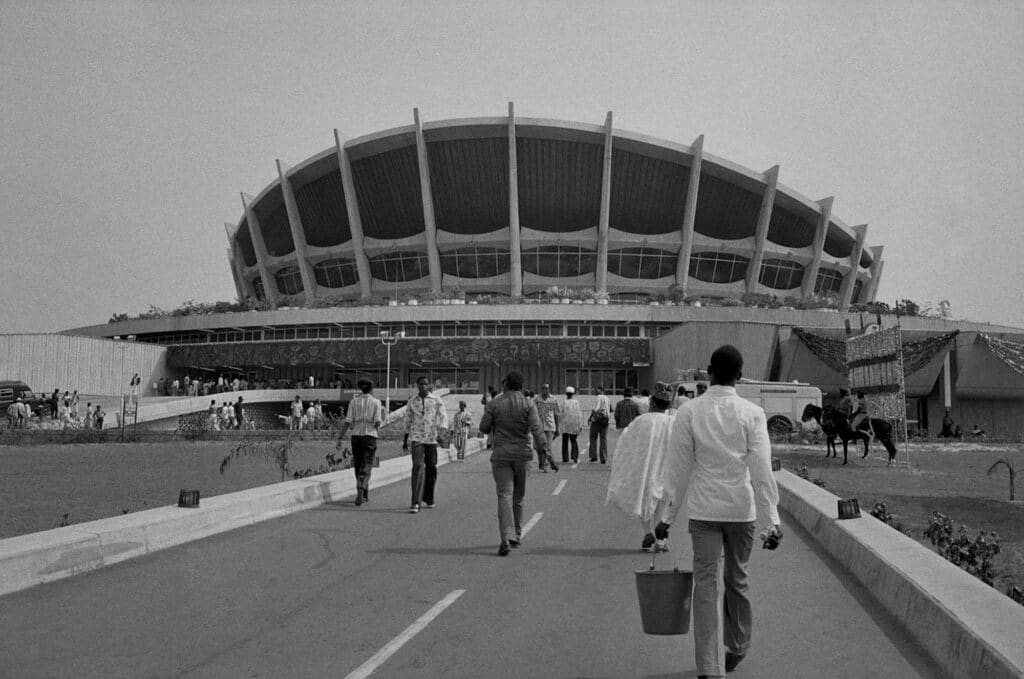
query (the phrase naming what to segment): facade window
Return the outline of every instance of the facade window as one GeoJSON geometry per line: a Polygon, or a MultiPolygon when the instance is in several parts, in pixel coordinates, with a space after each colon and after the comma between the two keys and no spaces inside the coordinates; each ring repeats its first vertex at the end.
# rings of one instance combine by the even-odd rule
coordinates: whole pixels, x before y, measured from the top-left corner
{"type": "Polygon", "coordinates": [[[603,388],[608,395],[621,395],[627,386],[637,392],[639,382],[637,369],[566,369],[566,375],[567,385],[575,386],[578,394],[593,395],[598,387],[603,388]]]}
{"type": "Polygon", "coordinates": [[[251,282],[257,301],[266,301],[266,295],[261,276],[256,276],[251,282]]]}
{"type": "Polygon", "coordinates": [[[284,267],[274,274],[276,284],[279,292],[283,294],[290,295],[298,294],[303,291],[303,286],[300,272],[298,267],[284,267]]]}
{"type": "Polygon", "coordinates": [[[745,279],[748,262],[747,258],[729,253],[717,252],[703,252],[691,255],[690,262],[690,276],[700,281],[710,283],[730,283],[745,279]]]}
{"type": "Polygon", "coordinates": [[[441,269],[443,273],[464,278],[482,278],[491,277],[506,273],[511,269],[509,251],[490,248],[467,247],[440,254],[441,269]]]}
{"type": "Polygon", "coordinates": [[[676,267],[677,254],[659,249],[638,247],[640,248],[626,248],[608,253],[608,272],[630,279],[655,279],[673,275],[676,267]]]}
{"type": "Polygon", "coordinates": [[[861,296],[863,288],[863,280],[857,279],[854,284],[854,286],[851,299],[852,303],[864,303],[868,300],[862,300],[861,296]]]}
{"type": "Polygon", "coordinates": [[[596,252],[577,247],[557,246],[543,246],[523,251],[522,256],[523,269],[528,272],[547,277],[572,277],[584,274],[593,273],[596,269],[596,252]]]}
{"type": "Polygon", "coordinates": [[[644,293],[614,293],[609,296],[610,300],[618,304],[647,304],[652,298],[652,296],[644,293]]]}
{"type": "Polygon", "coordinates": [[[799,287],[802,282],[804,268],[801,264],[785,260],[771,259],[763,261],[759,277],[759,283],[767,287],[780,290],[788,290],[799,287]]]}
{"type": "Polygon", "coordinates": [[[392,252],[372,258],[369,262],[372,276],[377,279],[392,282],[414,281],[429,276],[428,260],[425,254],[414,252],[392,252]]]}
{"type": "Polygon", "coordinates": [[[354,260],[348,259],[332,259],[319,262],[313,266],[316,280],[319,285],[330,288],[340,288],[356,284],[358,280],[358,273],[354,260]]]}
{"type": "Polygon", "coordinates": [[[838,295],[841,289],[844,277],[842,273],[831,269],[819,269],[813,292],[816,294],[828,295],[833,294],[838,295]]]}

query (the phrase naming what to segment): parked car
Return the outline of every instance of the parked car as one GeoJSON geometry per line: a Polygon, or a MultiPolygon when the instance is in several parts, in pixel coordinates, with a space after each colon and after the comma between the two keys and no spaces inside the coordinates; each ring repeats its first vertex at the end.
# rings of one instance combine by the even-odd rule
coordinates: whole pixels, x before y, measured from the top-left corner
{"type": "Polygon", "coordinates": [[[0,413],[5,412],[8,406],[20,397],[29,407],[35,416],[39,416],[44,412],[49,413],[51,407],[45,397],[35,394],[25,382],[14,380],[0,380],[0,413]]]}

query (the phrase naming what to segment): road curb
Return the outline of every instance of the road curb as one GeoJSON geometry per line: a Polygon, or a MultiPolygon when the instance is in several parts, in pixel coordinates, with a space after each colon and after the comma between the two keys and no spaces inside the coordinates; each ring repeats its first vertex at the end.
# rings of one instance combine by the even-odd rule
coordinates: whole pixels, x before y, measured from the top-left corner
{"type": "MultiPolygon", "coordinates": [[[[197,508],[167,506],[0,540],[0,596],[42,584],[84,573],[157,551],[332,502],[354,497],[356,485],[352,470],[344,470],[202,499],[197,508]]],[[[382,461],[380,467],[373,471],[372,481],[375,488],[411,477],[411,456],[404,456],[382,461]]],[[[467,456],[482,450],[482,439],[471,439],[467,444],[467,456]]],[[[438,460],[439,468],[449,463],[448,456],[441,454],[438,460]]]]}
{"type": "Polygon", "coordinates": [[[867,514],[857,519],[837,520],[837,496],[787,471],[776,472],[782,507],[800,523],[829,554],[848,570],[922,645],[928,654],[954,677],[1012,679],[1024,676],[1024,648],[1021,644],[1021,632],[1024,628],[1024,607],[951,563],[931,550],[867,514]]]}

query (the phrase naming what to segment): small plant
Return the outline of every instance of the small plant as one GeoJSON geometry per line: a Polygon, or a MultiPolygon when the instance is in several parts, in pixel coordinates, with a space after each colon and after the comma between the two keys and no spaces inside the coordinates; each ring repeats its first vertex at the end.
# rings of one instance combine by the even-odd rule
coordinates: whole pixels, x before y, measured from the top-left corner
{"type": "Polygon", "coordinates": [[[796,472],[799,477],[803,479],[811,482],[820,487],[825,488],[826,483],[820,476],[812,480],[810,476],[808,468],[806,466],[802,466],[797,468],[796,472]]]}
{"type": "Polygon", "coordinates": [[[294,434],[290,433],[283,441],[257,440],[249,440],[238,442],[221,461],[219,469],[222,475],[233,460],[245,457],[253,457],[260,458],[273,463],[277,466],[281,474],[281,481],[286,480],[290,474],[289,465],[289,458],[295,447],[294,434]]]}
{"type": "Polygon", "coordinates": [[[1015,501],[1015,469],[1013,464],[1006,459],[999,459],[991,465],[986,474],[990,475],[999,468],[1000,465],[1005,466],[1007,469],[1009,477],[1009,501],[1015,501]]]}
{"type": "Polygon", "coordinates": [[[967,527],[961,524],[958,531],[954,531],[953,521],[947,516],[936,511],[929,520],[928,525],[924,532],[924,537],[928,538],[937,552],[946,559],[989,585],[993,585],[994,575],[992,560],[1001,552],[998,537],[994,531],[987,535],[981,530],[972,540],[968,535],[967,527]]]}
{"type": "Polygon", "coordinates": [[[896,530],[904,534],[909,536],[910,532],[894,515],[889,512],[884,502],[877,502],[869,513],[875,518],[896,530]]]}

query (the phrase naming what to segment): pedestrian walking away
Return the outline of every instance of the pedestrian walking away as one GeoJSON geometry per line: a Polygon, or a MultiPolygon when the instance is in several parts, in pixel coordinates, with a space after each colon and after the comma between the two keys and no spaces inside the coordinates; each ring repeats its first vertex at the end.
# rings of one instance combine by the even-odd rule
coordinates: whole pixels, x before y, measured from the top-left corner
{"type": "Polygon", "coordinates": [[[428,378],[422,375],[417,381],[417,393],[407,404],[405,410],[405,435],[403,443],[403,450],[409,450],[411,443],[412,464],[410,513],[419,513],[421,506],[434,509],[437,472],[437,438],[447,426],[447,414],[443,403],[440,398],[431,393],[428,378]]]}
{"type": "Polygon", "coordinates": [[[559,421],[562,438],[562,456],[563,462],[567,462],[571,458],[573,464],[578,464],[579,456],[579,450],[577,438],[583,426],[583,419],[579,401],[575,397],[575,388],[567,385],[565,399],[560,408],[559,421]]]}
{"type": "Polygon", "coordinates": [[[379,434],[379,430],[384,418],[383,407],[380,401],[372,395],[373,384],[368,378],[362,378],[356,383],[361,392],[352,399],[340,429],[337,447],[341,448],[343,439],[347,431],[351,428],[351,441],[353,465],[357,486],[355,504],[358,507],[369,500],[368,491],[379,434]]]}
{"type": "Polygon", "coordinates": [[[589,417],[589,458],[591,462],[596,462],[598,458],[607,459],[607,431],[609,426],[611,413],[610,402],[602,387],[597,387],[597,402],[589,417]]]}
{"type": "Polygon", "coordinates": [[[503,380],[503,393],[490,401],[486,407],[480,423],[480,432],[492,435],[493,447],[491,462],[497,497],[497,510],[500,539],[498,554],[506,557],[511,550],[520,546],[522,534],[522,519],[527,477],[533,453],[530,441],[531,433],[539,446],[538,455],[550,455],[550,450],[546,450],[547,443],[535,403],[522,394],[523,379],[520,373],[512,371],[503,380]]]}
{"type": "Polygon", "coordinates": [[[662,482],[672,502],[668,517],[654,528],[656,539],[666,539],[682,507],[686,509],[693,549],[694,592],[692,609],[696,665],[699,677],[723,677],[744,659],[751,644],[752,618],[747,571],[757,521],[764,525],[765,548],[776,549],[782,536],[778,511],[778,491],[770,463],[770,443],[764,409],[736,395],[735,383],[742,375],[743,355],[734,347],[726,344],[713,352],[708,370],[711,386],[704,395],[682,404],[674,419],[662,482]],[[724,558],[724,590],[718,574],[724,558]]]}
{"type": "Polygon", "coordinates": [[[673,418],[667,411],[674,397],[671,386],[663,382],[657,382],[649,402],[649,411],[635,419],[620,435],[613,460],[606,498],[606,504],[612,503],[627,514],[639,517],[643,531],[642,551],[668,551],[667,540],[655,540],[654,526],[668,520],[671,497],[666,492],[662,477],[663,469],[668,455],[673,418]]]}
{"type": "Polygon", "coordinates": [[[616,405],[614,412],[614,416],[616,429],[621,431],[627,427],[636,417],[640,415],[640,411],[637,402],[633,397],[632,388],[624,388],[623,397],[616,405]]]}

